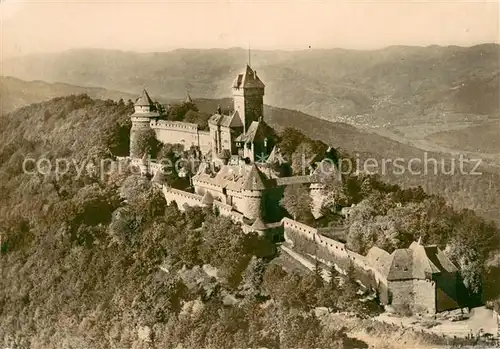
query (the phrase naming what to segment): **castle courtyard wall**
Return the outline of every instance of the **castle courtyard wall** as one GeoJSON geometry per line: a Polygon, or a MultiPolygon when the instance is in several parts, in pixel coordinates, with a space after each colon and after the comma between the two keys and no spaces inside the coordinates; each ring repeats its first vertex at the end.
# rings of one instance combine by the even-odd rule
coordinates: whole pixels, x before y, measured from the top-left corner
{"type": "Polygon", "coordinates": [[[193,180],[193,184],[194,188],[196,194],[203,196],[206,192],[209,192],[212,196],[214,200],[217,200],[225,203],[226,201],[226,196],[223,192],[222,188],[219,187],[211,183],[198,180],[193,180]]]}
{"type": "Polygon", "coordinates": [[[203,197],[199,195],[168,187],[163,186],[162,190],[166,200],[167,204],[174,202],[176,203],[180,211],[184,211],[184,205],[193,206],[198,206],[203,207],[205,206],[202,202],[203,197]]]}
{"type": "Polygon", "coordinates": [[[193,146],[199,147],[203,154],[207,152],[211,149],[211,139],[209,131],[202,131],[198,130],[198,125],[194,124],[162,120],[155,121],[151,121],[149,125],[155,132],[157,140],[165,144],[169,143],[172,144],[183,144],[186,150],[193,146]]]}

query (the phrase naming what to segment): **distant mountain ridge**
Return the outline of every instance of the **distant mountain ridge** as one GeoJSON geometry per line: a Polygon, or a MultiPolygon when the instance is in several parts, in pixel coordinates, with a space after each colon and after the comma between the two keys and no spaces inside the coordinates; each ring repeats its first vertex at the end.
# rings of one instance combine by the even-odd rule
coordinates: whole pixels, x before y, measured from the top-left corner
{"type": "Polygon", "coordinates": [[[12,77],[6,77],[0,76],[0,114],[10,112],[27,105],[44,101],[53,98],[73,94],[80,94],[84,93],[95,99],[110,99],[117,100],[121,98],[125,100],[135,98],[134,95],[116,91],[108,90],[104,88],[94,88],[76,86],[63,83],[49,83],[42,81],[25,81],[12,77]]]}
{"type": "MultiPolygon", "coordinates": [[[[405,99],[400,108],[403,113],[410,102],[424,110],[437,106],[443,107],[456,102],[455,111],[471,111],[475,113],[498,112],[498,103],[491,102],[490,106],[478,105],[458,97],[450,89],[473,82],[477,85],[485,84],[500,71],[500,46],[495,44],[485,44],[466,48],[456,46],[442,47],[438,46],[420,47],[394,46],[379,50],[361,51],[338,49],[299,51],[252,51],[252,64],[267,85],[266,100],[268,104],[299,110],[327,119],[388,111],[405,99]],[[452,100],[443,104],[443,92],[452,100]]],[[[52,82],[63,82],[81,86],[97,86],[136,94],[144,85],[155,95],[170,98],[182,96],[187,88],[194,96],[209,98],[227,97],[227,88],[238,71],[242,69],[248,59],[246,50],[235,48],[206,50],[186,49],[155,53],[141,53],[93,49],[71,50],[60,53],[28,56],[4,61],[2,74],[15,76],[27,80],[42,80],[52,82]]]]}

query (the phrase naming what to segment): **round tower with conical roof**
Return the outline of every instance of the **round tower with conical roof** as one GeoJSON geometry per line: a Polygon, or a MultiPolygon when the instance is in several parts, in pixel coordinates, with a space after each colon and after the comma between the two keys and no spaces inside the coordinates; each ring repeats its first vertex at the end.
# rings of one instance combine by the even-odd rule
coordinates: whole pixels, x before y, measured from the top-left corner
{"type": "Polygon", "coordinates": [[[246,172],[245,177],[242,184],[241,191],[245,204],[242,212],[244,216],[250,219],[261,219],[264,215],[263,209],[264,207],[264,193],[268,188],[269,185],[268,180],[255,164],[244,166],[248,166],[246,172]]]}
{"type": "Polygon", "coordinates": [[[140,158],[143,156],[140,141],[141,135],[143,135],[150,130],[150,124],[151,120],[157,119],[160,115],[156,107],[156,105],[149,96],[149,95],[144,88],[141,95],[136,100],[134,104],[134,112],[131,116],[132,125],[130,133],[130,158],[140,158]]]}

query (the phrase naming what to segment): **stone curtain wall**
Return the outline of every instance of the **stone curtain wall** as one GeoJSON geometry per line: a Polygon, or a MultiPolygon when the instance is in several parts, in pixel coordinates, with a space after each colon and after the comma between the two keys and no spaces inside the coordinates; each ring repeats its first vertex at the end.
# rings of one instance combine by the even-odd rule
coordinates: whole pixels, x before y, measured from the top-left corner
{"type": "Polygon", "coordinates": [[[169,204],[172,202],[176,202],[179,210],[184,211],[184,205],[193,206],[198,206],[203,207],[206,205],[202,204],[202,196],[196,194],[190,193],[180,190],[174,189],[169,187],[163,186],[162,190],[166,200],[167,204],[169,204]]]}
{"type": "Polygon", "coordinates": [[[172,144],[180,144],[184,145],[185,149],[189,149],[192,146],[200,147],[201,153],[207,153],[211,148],[211,142],[210,133],[207,131],[198,131],[198,125],[189,123],[169,121],[161,120],[156,121],[151,121],[150,126],[155,132],[157,140],[165,144],[169,143],[172,144]]]}
{"type": "Polygon", "coordinates": [[[293,250],[305,256],[309,255],[319,259],[326,264],[334,264],[338,270],[345,274],[351,263],[354,267],[355,273],[355,277],[366,287],[378,290],[382,301],[387,301],[387,281],[371,266],[367,264],[366,257],[347,249],[343,243],[337,241],[322,235],[314,228],[285,217],[282,221],[285,241],[293,245],[293,250]]]}
{"type": "Polygon", "coordinates": [[[398,308],[406,307],[413,312],[418,313],[436,313],[436,285],[434,281],[430,280],[421,280],[415,279],[411,280],[393,281],[388,282],[373,266],[368,264],[366,257],[347,249],[344,244],[330,238],[320,235],[316,229],[284,217],[283,222],[285,241],[293,244],[293,250],[305,256],[309,255],[329,264],[333,263],[340,270],[345,273],[350,264],[354,265],[355,276],[364,286],[378,290],[380,301],[384,304],[391,304],[398,308]]]}

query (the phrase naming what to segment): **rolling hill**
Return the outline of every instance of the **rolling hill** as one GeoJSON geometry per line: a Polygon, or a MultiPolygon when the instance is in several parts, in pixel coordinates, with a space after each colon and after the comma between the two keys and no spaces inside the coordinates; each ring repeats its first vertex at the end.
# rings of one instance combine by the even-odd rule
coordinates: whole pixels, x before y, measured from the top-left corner
{"type": "Polygon", "coordinates": [[[121,98],[125,100],[136,97],[131,94],[109,90],[102,88],[96,88],[82,87],[61,83],[49,83],[41,81],[24,81],[16,78],[0,76],[0,114],[10,112],[16,109],[30,104],[44,101],[56,97],[74,94],[80,94],[84,93],[93,98],[100,99],[108,99],[117,100],[121,98]]]}

